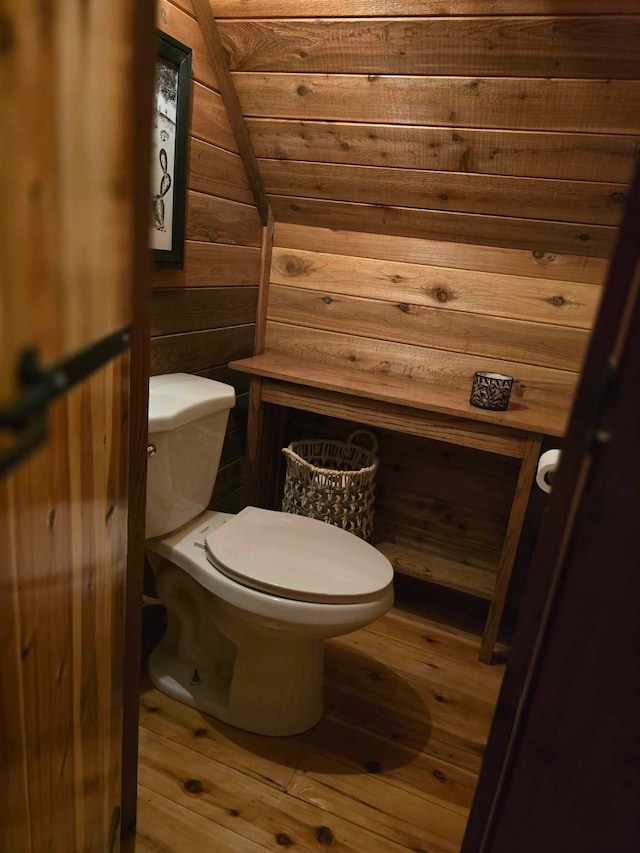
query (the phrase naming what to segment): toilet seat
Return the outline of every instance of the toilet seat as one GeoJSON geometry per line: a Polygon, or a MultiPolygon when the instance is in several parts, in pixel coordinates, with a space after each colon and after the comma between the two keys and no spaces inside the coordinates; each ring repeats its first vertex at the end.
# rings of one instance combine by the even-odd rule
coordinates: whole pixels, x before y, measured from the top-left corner
{"type": "Polygon", "coordinates": [[[339,528],[314,519],[251,507],[247,507],[207,536],[204,543],[208,560],[223,574],[245,587],[295,601],[331,604],[350,604],[377,600],[392,583],[393,569],[387,558],[366,542],[339,528]]]}

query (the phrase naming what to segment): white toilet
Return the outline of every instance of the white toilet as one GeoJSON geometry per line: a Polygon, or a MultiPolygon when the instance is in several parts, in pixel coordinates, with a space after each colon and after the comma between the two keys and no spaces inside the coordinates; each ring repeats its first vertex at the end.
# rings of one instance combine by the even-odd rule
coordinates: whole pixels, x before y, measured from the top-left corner
{"type": "Polygon", "coordinates": [[[145,549],[155,573],[157,593],[168,611],[167,633],[149,657],[149,677],[165,693],[237,727],[260,734],[285,736],[305,731],[317,723],[323,714],[323,640],[365,627],[393,606],[393,570],[389,561],[372,546],[345,531],[317,520],[249,507],[236,515],[206,511],[216,478],[229,412],[236,402],[232,387],[190,374],[174,374],[150,379],[148,487],[145,549]]]}

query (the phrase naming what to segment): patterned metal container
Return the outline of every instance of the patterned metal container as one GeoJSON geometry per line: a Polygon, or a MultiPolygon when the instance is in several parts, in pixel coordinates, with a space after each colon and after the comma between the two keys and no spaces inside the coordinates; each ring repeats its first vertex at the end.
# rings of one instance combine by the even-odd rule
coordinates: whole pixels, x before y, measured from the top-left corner
{"type": "Polygon", "coordinates": [[[484,371],[475,373],[473,381],[470,402],[474,407],[496,411],[505,411],[508,407],[513,381],[513,377],[497,373],[484,371]]]}

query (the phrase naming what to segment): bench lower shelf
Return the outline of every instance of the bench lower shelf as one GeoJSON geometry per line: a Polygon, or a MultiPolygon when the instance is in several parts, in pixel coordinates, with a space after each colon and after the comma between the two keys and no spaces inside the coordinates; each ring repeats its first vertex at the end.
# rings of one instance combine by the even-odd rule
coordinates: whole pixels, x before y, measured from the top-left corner
{"type": "Polygon", "coordinates": [[[492,569],[453,560],[425,549],[413,546],[388,542],[376,543],[375,547],[389,559],[395,571],[486,600],[491,600],[496,585],[497,565],[492,569]]]}

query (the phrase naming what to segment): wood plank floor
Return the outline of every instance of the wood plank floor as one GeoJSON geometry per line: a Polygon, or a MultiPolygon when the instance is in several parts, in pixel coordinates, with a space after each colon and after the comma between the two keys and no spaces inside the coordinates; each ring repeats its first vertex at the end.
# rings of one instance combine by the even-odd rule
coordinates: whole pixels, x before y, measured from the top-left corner
{"type": "Polygon", "coordinates": [[[178,853],[236,853],[293,848],[303,851],[331,850],[358,853],[456,853],[460,846],[504,667],[478,664],[479,635],[445,624],[438,616],[416,614],[397,607],[370,627],[326,644],[326,717],[310,732],[292,738],[267,738],[242,732],[172,700],[145,683],[141,699],[138,835],[125,846],[125,851],[174,851],[178,853]]]}

